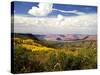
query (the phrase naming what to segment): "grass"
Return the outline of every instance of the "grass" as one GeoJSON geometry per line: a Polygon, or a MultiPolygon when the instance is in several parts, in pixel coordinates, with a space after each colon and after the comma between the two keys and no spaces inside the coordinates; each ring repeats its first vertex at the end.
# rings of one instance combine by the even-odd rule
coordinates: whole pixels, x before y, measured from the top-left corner
{"type": "Polygon", "coordinates": [[[11,38],[15,41],[13,42],[14,46],[14,73],[19,73],[36,72],[42,72],[57,71],[74,70],[90,69],[94,69],[97,68],[97,56],[96,41],[84,41],[74,42],[58,43],[54,43],[53,45],[53,42],[49,43],[50,42],[44,42],[46,43],[42,42],[42,44],[39,40],[37,41],[36,39],[32,39],[28,37],[29,38],[19,38],[13,37],[15,38],[11,38]]]}

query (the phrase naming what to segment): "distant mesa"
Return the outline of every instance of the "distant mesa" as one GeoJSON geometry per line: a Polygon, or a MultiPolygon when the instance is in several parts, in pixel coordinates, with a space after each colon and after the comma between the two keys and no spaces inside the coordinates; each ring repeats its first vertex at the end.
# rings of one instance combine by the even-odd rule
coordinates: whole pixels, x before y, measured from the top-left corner
{"type": "Polygon", "coordinates": [[[44,40],[57,41],[72,41],[85,40],[97,40],[97,35],[90,35],[76,34],[67,34],[63,35],[59,34],[48,34],[44,35],[38,34],[24,34],[18,33],[14,33],[14,36],[18,37],[29,38],[35,39],[38,40],[44,40]]]}
{"type": "Polygon", "coordinates": [[[57,40],[62,40],[62,39],[58,37],[58,38],[55,39],[57,40]]]}
{"type": "Polygon", "coordinates": [[[75,34],[68,34],[64,35],[45,35],[44,39],[46,40],[57,41],[71,41],[84,40],[97,40],[97,36],[95,35],[89,35],[75,34]]]}

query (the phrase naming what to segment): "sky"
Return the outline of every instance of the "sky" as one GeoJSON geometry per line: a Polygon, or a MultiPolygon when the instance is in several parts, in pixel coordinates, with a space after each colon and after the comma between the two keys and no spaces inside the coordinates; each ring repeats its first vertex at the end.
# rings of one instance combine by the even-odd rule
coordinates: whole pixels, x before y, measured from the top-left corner
{"type": "Polygon", "coordinates": [[[12,2],[11,7],[12,7],[11,10],[12,19],[14,19],[14,32],[17,33],[24,33],[41,34],[89,34],[96,35],[97,33],[97,7],[95,6],[90,6],[74,5],[61,4],[45,3],[28,2],[20,2],[16,1],[18,2],[12,2]]]}

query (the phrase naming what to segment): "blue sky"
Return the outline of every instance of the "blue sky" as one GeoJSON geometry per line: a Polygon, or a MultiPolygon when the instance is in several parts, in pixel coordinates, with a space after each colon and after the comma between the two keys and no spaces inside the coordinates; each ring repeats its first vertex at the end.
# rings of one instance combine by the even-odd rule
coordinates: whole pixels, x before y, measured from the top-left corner
{"type": "MultiPolygon", "coordinates": [[[[90,14],[90,13],[97,13],[97,7],[96,6],[83,6],[82,5],[80,6],[80,5],[66,5],[66,4],[61,4],[59,5],[59,4],[53,4],[53,6],[52,7],[53,9],[57,9],[57,10],[52,10],[52,12],[50,12],[48,15],[45,16],[57,16],[59,14],[63,15],[63,16],[77,16],[78,14],[75,14],[75,13],[70,13],[70,12],[69,13],[65,13],[58,10],[62,10],[62,11],[73,11],[73,10],[77,10],[78,12],[82,12],[87,14],[90,14]]],[[[11,11],[13,12],[14,11],[14,14],[16,14],[16,15],[30,15],[28,12],[30,8],[31,9],[34,6],[34,7],[38,7],[38,5],[39,3],[33,3],[33,2],[18,2],[18,1],[12,2],[12,10],[11,11]],[[14,9],[13,9],[13,4],[14,4],[14,9]]],[[[31,16],[34,16],[34,15],[31,15],[31,16]]],[[[13,14],[13,13],[12,13],[13,14]]]]}
{"type": "Polygon", "coordinates": [[[44,3],[40,2],[41,3],[27,2],[12,2],[12,15],[14,15],[14,32],[17,33],[24,33],[41,34],[85,34],[96,35],[97,33],[97,7],[95,6],[89,6],[75,5],[59,4],[48,3],[44,3]]]}

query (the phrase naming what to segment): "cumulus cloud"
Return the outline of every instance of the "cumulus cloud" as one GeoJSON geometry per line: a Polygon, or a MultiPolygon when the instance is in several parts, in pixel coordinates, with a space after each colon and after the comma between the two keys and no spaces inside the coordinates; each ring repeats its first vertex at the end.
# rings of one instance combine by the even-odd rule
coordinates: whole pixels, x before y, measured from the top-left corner
{"type": "MultiPolygon", "coordinates": [[[[79,12],[81,11],[75,10],[67,11],[53,8],[53,4],[51,3],[39,3],[37,7],[35,6],[31,7],[33,8],[29,10],[28,13],[34,16],[47,16],[50,12],[51,14],[52,10],[56,11],[60,11],[60,12],[68,14],[70,13],[73,14],[82,15],[86,14],[83,12],[79,12]]],[[[58,14],[58,16],[59,16],[59,15],[58,14]]]]}
{"type": "Polygon", "coordinates": [[[57,16],[58,21],[64,20],[64,16],[60,14],[58,15],[57,16]]]}
{"type": "Polygon", "coordinates": [[[40,34],[96,34],[97,32],[97,15],[95,14],[86,14],[78,16],[66,17],[59,14],[59,16],[55,18],[55,17],[50,18],[46,17],[38,18],[40,17],[29,17],[25,16],[27,17],[23,16],[14,16],[14,32],[21,33],[25,33],[40,34]]]}
{"type": "Polygon", "coordinates": [[[32,9],[29,10],[28,13],[35,16],[45,16],[49,14],[52,10],[53,4],[51,3],[39,3],[38,6],[39,7],[33,6],[32,9]]]}

